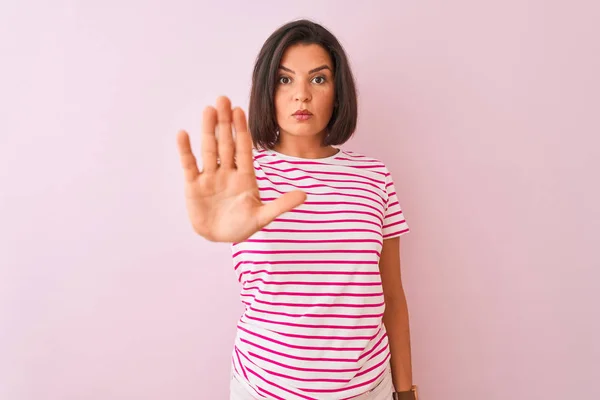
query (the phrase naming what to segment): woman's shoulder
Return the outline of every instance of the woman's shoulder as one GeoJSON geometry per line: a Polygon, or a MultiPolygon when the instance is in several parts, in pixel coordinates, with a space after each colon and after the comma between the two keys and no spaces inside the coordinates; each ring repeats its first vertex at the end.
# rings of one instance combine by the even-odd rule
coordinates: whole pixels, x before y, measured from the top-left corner
{"type": "Polygon", "coordinates": [[[350,161],[360,162],[372,164],[374,166],[381,165],[379,166],[385,167],[385,163],[381,160],[375,157],[367,155],[363,153],[345,149],[341,149],[340,153],[340,157],[344,157],[350,161]]]}
{"type": "MultiPolygon", "coordinates": [[[[365,154],[358,152],[346,149],[339,148],[340,151],[335,155],[327,159],[343,160],[359,164],[361,163],[368,164],[374,167],[378,166],[385,167],[385,163],[381,160],[375,157],[369,156],[365,154]]],[[[254,147],[252,149],[252,153],[255,160],[259,159],[266,158],[273,155],[269,150],[265,149],[258,149],[254,147]]]]}

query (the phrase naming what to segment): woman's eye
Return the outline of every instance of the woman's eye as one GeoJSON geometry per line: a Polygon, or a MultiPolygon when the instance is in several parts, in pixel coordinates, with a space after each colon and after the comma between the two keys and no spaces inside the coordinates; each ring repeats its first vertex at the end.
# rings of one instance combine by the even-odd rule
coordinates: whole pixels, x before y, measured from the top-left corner
{"type": "MultiPolygon", "coordinates": [[[[288,77],[286,76],[282,76],[278,78],[278,83],[286,85],[290,83],[291,81],[292,80],[288,77]]],[[[314,82],[319,85],[320,85],[326,82],[326,78],[323,76],[318,76],[314,78],[313,77],[313,82],[314,82]]]]}

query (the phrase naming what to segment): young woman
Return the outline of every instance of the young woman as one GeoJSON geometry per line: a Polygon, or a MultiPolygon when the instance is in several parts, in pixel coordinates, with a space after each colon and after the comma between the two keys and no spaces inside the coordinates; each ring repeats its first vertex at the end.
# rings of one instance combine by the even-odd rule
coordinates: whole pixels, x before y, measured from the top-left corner
{"type": "Polygon", "coordinates": [[[232,243],[233,265],[241,287],[241,301],[247,306],[239,322],[232,358],[231,399],[415,399],[416,388],[412,383],[409,323],[407,306],[401,282],[399,236],[409,231],[401,209],[390,172],[380,160],[334,147],[346,142],[356,129],[357,101],[354,81],[344,50],[336,38],[322,26],[305,19],[285,24],[266,40],[257,58],[254,70],[249,110],[249,131],[244,112],[239,108],[232,109],[227,97],[217,99],[216,108],[208,107],[204,110],[202,128],[202,170],[198,169],[187,132],[178,133],[178,146],[186,180],[185,195],[190,221],[196,233],[211,241],[232,243]]]}

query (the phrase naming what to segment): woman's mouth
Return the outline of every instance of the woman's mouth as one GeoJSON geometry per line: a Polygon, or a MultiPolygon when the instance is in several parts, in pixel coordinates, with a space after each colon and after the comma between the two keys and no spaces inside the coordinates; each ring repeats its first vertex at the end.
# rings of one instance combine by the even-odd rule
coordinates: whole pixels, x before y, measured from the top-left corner
{"type": "Polygon", "coordinates": [[[302,109],[304,110],[297,110],[293,115],[296,119],[298,121],[305,121],[309,119],[312,115],[308,110],[302,109]]]}
{"type": "Polygon", "coordinates": [[[295,117],[297,121],[305,121],[312,117],[312,115],[310,114],[294,114],[293,116],[295,117]]]}

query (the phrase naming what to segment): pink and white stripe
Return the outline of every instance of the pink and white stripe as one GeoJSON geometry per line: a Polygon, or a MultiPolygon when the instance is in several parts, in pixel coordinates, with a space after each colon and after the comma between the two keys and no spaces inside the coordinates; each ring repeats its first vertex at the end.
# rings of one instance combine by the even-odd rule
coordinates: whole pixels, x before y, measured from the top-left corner
{"type": "Polygon", "coordinates": [[[385,305],[378,264],[384,240],[409,232],[390,173],[382,162],[345,150],[329,158],[310,160],[288,156],[268,150],[254,150],[254,163],[261,199],[267,203],[285,192],[299,188],[308,194],[307,201],[299,207],[281,216],[246,241],[232,244],[233,267],[241,285],[240,299],[247,306],[239,321],[232,358],[232,373],[255,398],[291,399],[343,399],[355,397],[368,392],[380,382],[389,365],[390,356],[386,331],[382,321],[385,305]]]}

